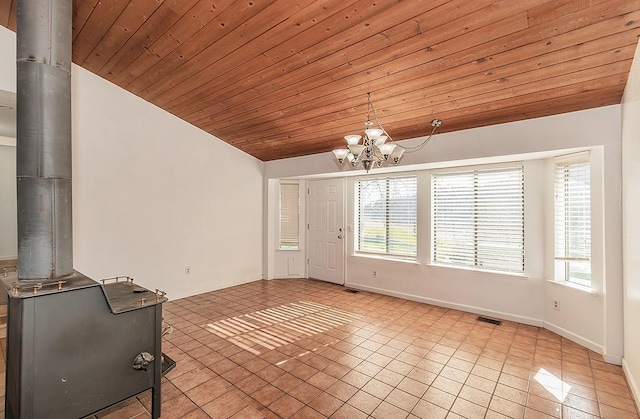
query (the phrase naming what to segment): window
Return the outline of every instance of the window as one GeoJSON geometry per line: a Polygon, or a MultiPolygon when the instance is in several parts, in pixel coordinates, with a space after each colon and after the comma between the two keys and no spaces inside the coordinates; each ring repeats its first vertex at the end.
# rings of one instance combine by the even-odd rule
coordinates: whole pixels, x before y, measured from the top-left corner
{"type": "Polygon", "coordinates": [[[555,238],[555,279],[561,281],[565,281],[591,287],[591,228],[590,195],[590,165],[588,152],[560,158],[555,161],[555,218],[554,222],[555,238]]]}
{"type": "Polygon", "coordinates": [[[298,183],[280,183],[280,239],[279,246],[281,250],[295,250],[299,249],[299,187],[298,183]]]}
{"type": "Polygon", "coordinates": [[[433,262],[439,264],[488,270],[515,272],[524,272],[524,167],[514,167],[453,172],[435,173],[432,178],[433,244],[433,262]]]}
{"type": "Polygon", "coordinates": [[[358,227],[357,250],[361,252],[373,253],[415,259],[417,251],[417,176],[399,177],[369,179],[357,181],[357,217],[358,227]]]}

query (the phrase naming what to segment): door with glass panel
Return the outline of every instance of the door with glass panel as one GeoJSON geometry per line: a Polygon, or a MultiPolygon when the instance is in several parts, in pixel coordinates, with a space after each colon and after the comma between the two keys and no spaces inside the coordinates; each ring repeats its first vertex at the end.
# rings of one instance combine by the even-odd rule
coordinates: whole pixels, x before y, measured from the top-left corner
{"type": "Polygon", "coordinates": [[[344,179],[328,179],[326,180],[315,180],[309,182],[308,197],[309,219],[308,228],[308,277],[344,285],[345,234],[344,229],[344,179]]]}

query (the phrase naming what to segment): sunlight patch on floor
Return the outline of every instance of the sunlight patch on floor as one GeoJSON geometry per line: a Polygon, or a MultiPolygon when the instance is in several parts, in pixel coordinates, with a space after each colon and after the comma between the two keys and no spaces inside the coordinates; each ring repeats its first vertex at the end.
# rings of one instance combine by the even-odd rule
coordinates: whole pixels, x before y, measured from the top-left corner
{"type": "Polygon", "coordinates": [[[204,327],[212,333],[236,345],[257,355],[260,353],[260,348],[271,350],[304,338],[309,337],[346,324],[359,319],[361,316],[321,304],[305,301],[299,301],[281,306],[266,309],[206,324],[204,327]]]}
{"type": "Polygon", "coordinates": [[[543,368],[542,368],[535,374],[534,379],[540,384],[561,403],[565,400],[571,389],[571,386],[543,368]]]}

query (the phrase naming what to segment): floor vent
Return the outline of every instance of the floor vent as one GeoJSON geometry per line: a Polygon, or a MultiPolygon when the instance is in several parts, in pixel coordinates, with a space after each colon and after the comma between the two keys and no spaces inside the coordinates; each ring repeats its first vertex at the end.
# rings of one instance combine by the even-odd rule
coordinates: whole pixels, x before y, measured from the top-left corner
{"type": "Polygon", "coordinates": [[[499,326],[502,324],[502,321],[485,317],[483,316],[478,316],[477,319],[477,321],[488,323],[499,326]]]}
{"type": "Polygon", "coordinates": [[[354,294],[359,292],[359,290],[351,289],[345,289],[344,291],[349,293],[353,293],[354,294]]]}

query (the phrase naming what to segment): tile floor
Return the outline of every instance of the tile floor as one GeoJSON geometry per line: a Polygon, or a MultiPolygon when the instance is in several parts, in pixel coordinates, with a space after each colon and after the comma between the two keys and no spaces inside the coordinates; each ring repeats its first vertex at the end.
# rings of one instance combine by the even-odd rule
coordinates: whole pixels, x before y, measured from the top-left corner
{"type": "MultiPolygon", "coordinates": [[[[544,329],[505,321],[500,326],[479,322],[473,314],[366,292],[349,293],[341,286],[309,280],[275,280],[256,282],[169,302],[164,305],[165,323],[173,327],[173,332],[164,336],[163,351],[178,363],[163,380],[162,399],[162,418],[366,418],[598,418],[638,418],[638,412],[620,367],[604,363],[600,355],[544,329]]],[[[147,392],[97,414],[97,418],[149,418],[150,396],[147,392]]]]}

